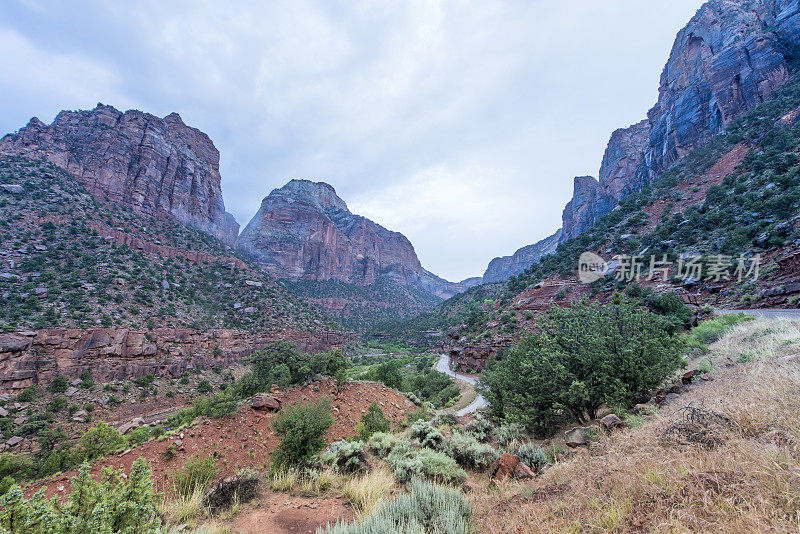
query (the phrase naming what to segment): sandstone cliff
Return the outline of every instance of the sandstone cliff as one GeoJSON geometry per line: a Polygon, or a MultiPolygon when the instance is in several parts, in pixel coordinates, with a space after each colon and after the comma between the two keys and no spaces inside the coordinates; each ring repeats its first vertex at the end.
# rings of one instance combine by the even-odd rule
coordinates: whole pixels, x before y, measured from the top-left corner
{"type": "Polygon", "coordinates": [[[149,114],[133,110],[123,113],[110,106],[100,104],[91,111],[61,111],[50,126],[33,117],[23,129],[0,138],[0,154],[48,160],[76,176],[95,197],[125,204],[140,212],[155,216],[170,215],[182,223],[204,231],[231,245],[235,243],[239,227],[233,217],[225,211],[221,191],[219,167],[220,154],[208,136],[196,129],[185,125],[178,114],[173,113],[162,119],[149,114]]]}
{"type": "Polygon", "coordinates": [[[360,286],[372,285],[381,277],[387,277],[399,282],[418,285],[430,293],[444,299],[462,290],[460,285],[437,277],[423,268],[410,241],[400,233],[388,230],[368,219],[350,212],[346,204],[329,184],[304,180],[292,180],[282,188],[273,190],[262,202],[260,209],[239,236],[238,248],[254,259],[270,274],[280,279],[321,281],[336,280],[360,286]]]}
{"type": "Polygon", "coordinates": [[[511,276],[519,274],[536,262],[542,257],[555,251],[561,239],[561,228],[552,235],[536,243],[518,249],[513,255],[494,258],[489,264],[483,276],[482,281],[484,283],[496,282],[505,280],[511,276]]]}
{"type": "MultiPolygon", "coordinates": [[[[578,236],[593,226],[601,216],[609,212],[626,196],[639,190],[693,149],[705,143],[714,135],[723,132],[731,120],[764,100],[773,91],[788,81],[800,62],[800,0],[711,0],[702,6],[686,26],[678,33],[661,76],[658,101],[641,122],[613,132],[606,148],[597,180],[590,177],[575,177],[574,194],[563,211],[561,241],[578,236]]],[[[539,247],[538,243],[519,250],[512,258],[520,258],[519,265],[506,269],[489,267],[490,281],[499,280],[521,271],[539,258],[523,253],[530,247],[539,247]]],[[[499,265],[512,265],[511,259],[497,258],[491,262],[499,265]]]]}

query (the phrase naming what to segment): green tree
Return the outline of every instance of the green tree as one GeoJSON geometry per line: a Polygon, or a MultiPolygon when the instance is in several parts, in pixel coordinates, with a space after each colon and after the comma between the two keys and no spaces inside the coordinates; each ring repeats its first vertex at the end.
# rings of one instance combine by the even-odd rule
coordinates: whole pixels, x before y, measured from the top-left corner
{"type": "Polygon", "coordinates": [[[314,455],[320,452],[325,446],[324,435],[334,422],[331,412],[330,400],[324,399],[314,403],[293,404],[282,410],[273,423],[273,427],[282,440],[272,455],[272,468],[304,464],[314,455]]]}
{"type": "Polygon", "coordinates": [[[668,376],[682,365],[677,339],[669,333],[672,325],[660,316],[638,307],[630,300],[617,295],[610,304],[584,301],[565,308],[554,306],[538,323],[537,332],[527,335],[507,356],[490,364],[481,379],[481,389],[490,403],[495,416],[523,423],[539,434],[549,433],[559,418],[568,416],[580,422],[595,418],[602,404],[629,407],[644,398],[668,376]]]}
{"type": "Polygon", "coordinates": [[[390,421],[386,418],[378,405],[373,402],[366,413],[361,416],[361,421],[357,428],[360,436],[363,441],[367,441],[374,432],[388,432],[390,428],[390,421]]]}

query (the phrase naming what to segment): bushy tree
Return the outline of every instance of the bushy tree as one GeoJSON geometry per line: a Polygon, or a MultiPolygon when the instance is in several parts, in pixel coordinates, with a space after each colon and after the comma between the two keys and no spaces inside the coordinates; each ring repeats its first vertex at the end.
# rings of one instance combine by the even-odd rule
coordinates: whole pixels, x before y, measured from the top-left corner
{"type": "Polygon", "coordinates": [[[610,304],[601,304],[585,300],[566,308],[555,306],[539,321],[537,331],[524,337],[516,348],[501,360],[492,363],[481,377],[481,389],[489,401],[495,416],[520,422],[540,434],[549,433],[559,417],[568,416],[580,422],[595,418],[598,410],[604,404],[629,407],[646,396],[683,363],[677,341],[669,332],[670,326],[660,317],[645,309],[640,308],[624,297],[616,295],[610,304]]]}
{"type": "Polygon", "coordinates": [[[42,489],[29,499],[25,499],[21,488],[17,485],[12,486],[0,499],[0,529],[4,532],[32,534],[53,534],[146,533],[157,532],[160,522],[156,507],[152,486],[150,466],[142,457],[132,464],[130,475],[124,480],[121,472],[104,467],[100,481],[91,476],[89,464],[83,464],[79,472],[72,480],[72,491],[63,504],[48,500],[42,489]]]}
{"type": "Polygon", "coordinates": [[[331,412],[330,400],[324,399],[314,403],[293,404],[283,409],[273,422],[273,427],[282,440],[272,455],[272,469],[288,466],[302,465],[325,447],[324,435],[334,422],[331,412]]]}
{"type": "Polygon", "coordinates": [[[373,402],[368,409],[366,413],[361,416],[361,421],[357,428],[360,436],[363,441],[367,441],[374,433],[379,432],[385,433],[389,431],[390,427],[390,421],[386,418],[378,405],[373,402]]]}
{"type": "MultiPolygon", "coordinates": [[[[256,384],[260,385],[263,390],[274,384],[283,387],[302,382],[316,375],[333,376],[340,379],[344,377],[344,372],[348,365],[348,361],[339,350],[333,350],[326,353],[316,354],[305,354],[297,351],[294,345],[283,341],[279,341],[256,353],[251,364],[256,384]]],[[[248,377],[247,390],[254,389],[253,377],[248,377]]]]}

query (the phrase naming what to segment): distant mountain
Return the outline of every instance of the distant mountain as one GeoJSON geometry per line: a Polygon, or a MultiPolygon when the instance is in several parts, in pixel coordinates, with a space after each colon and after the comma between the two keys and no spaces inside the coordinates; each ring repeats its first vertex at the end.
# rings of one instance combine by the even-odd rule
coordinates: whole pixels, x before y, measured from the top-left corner
{"type": "MultiPolygon", "coordinates": [[[[306,297],[314,299],[325,307],[346,317],[357,307],[363,307],[370,299],[370,289],[381,288],[378,309],[403,316],[430,309],[435,303],[463,291],[473,282],[459,283],[448,282],[423,268],[410,241],[402,233],[391,231],[362,216],[351,213],[346,204],[328,183],[305,180],[292,180],[283,187],[272,191],[263,201],[259,210],[243,231],[238,240],[238,250],[257,261],[270,275],[289,282],[306,297]]],[[[354,320],[370,322],[361,314],[354,320]]],[[[380,319],[388,318],[381,313],[380,319]]]]}
{"type": "Polygon", "coordinates": [[[93,110],[60,112],[51,124],[47,125],[34,116],[24,128],[0,138],[0,154],[50,161],[78,178],[83,186],[98,200],[106,199],[132,207],[135,211],[158,217],[168,216],[183,224],[202,230],[230,245],[234,245],[240,227],[231,214],[226,212],[221,192],[220,155],[210,138],[203,132],[185,125],[176,112],[161,118],[136,110],[121,112],[110,106],[99,104],[93,110]]]}

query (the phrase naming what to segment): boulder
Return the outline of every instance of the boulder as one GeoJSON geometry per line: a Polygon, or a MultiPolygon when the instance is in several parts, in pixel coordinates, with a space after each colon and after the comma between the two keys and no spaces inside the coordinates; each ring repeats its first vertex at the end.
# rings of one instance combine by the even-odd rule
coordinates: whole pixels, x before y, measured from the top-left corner
{"type": "Polygon", "coordinates": [[[0,189],[8,193],[13,194],[23,194],[25,190],[21,185],[15,184],[0,184],[0,189]]]}
{"type": "Polygon", "coordinates": [[[589,439],[589,429],[584,427],[576,427],[565,433],[565,444],[571,448],[588,445],[589,439]]]}
{"type": "Polygon", "coordinates": [[[695,377],[700,375],[703,373],[696,369],[695,370],[691,370],[684,373],[681,378],[682,384],[687,385],[693,382],[695,377]]]}
{"type": "Polygon", "coordinates": [[[513,478],[523,480],[531,479],[535,478],[535,474],[523,461],[519,461],[515,467],[513,473],[513,478]]]}
{"type": "Polygon", "coordinates": [[[250,501],[256,497],[258,493],[259,480],[256,476],[244,474],[223,478],[210,490],[205,495],[203,501],[204,505],[210,507],[212,512],[227,509],[235,502],[245,503],[250,501]]]}
{"type": "Polygon", "coordinates": [[[250,405],[254,410],[273,411],[279,411],[281,408],[281,402],[275,396],[264,394],[256,394],[250,401],[250,405]]]}
{"type": "Polygon", "coordinates": [[[501,481],[512,477],[517,466],[521,462],[518,456],[507,453],[503,453],[490,465],[488,472],[489,478],[495,481],[501,481]]]}
{"type": "Polygon", "coordinates": [[[73,415],[72,419],[74,422],[85,423],[89,421],[89,415],[87,411],[85,410],[77,410],[73,415]]]}
{"type": "Polygon", "coordinates": [[[602,418],[600,422],[605,430],[610,430],[618,428],[622,428],[626,426],[625,422],[621,419],[615,414],[609,414],[602,418]]]}

